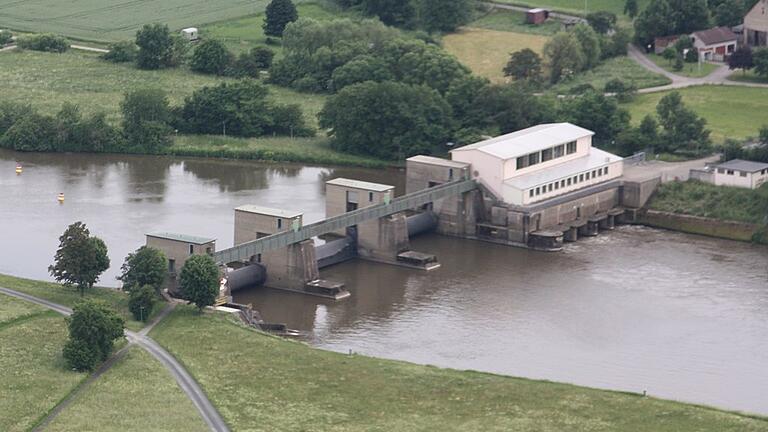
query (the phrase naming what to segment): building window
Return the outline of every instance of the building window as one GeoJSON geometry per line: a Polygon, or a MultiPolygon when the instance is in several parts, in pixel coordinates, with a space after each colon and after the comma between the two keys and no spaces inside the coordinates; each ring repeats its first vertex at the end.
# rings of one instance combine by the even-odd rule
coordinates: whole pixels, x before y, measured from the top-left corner
{"type": "Polygon", "coordinates": [[[539,162],[539,154],[537,151],[536,153],[532,153],[528,155],[529,162],[529,166],[532,165],[538,164],[539,162]]]}
{"type": "Polygon", "coordinates": [[[544,162],[551,160],[553,157],[552,158],[553,153],[553,149],[549,148],[550,149],[544,149],[541,153],[541,161],[544,162]]]}
{"type": "Polygon", "coordinates": [[[374,198],[374,196],[373,192],[369,192],[369,202],[373,202],[374,198]]]}
{"type": "Polygon", "coordinates": [[[608,167],[605,167],[604,170],[604,174],[607,175],[608,173],[608,167]]]}
{"type": "Polygon", "coordinates": [[[579,177],[579,182],[583,182],[584,180],[584,174],[580,174],[579,177]]]}
{"type": "Polygon", "coordinates": [[[517,169],[522,169],[527,167],[528,165],[528,160],[527,156],[522,156],[517,158],[517,169]]]}
{"type": "Polygon", "coordinates": [[[571,183],[571,178],[568,178],[567,181],[567,186],[571,186],[572,182],[571,183]]]}
{"type": "Polygon", "coordinates": [[[730,175],[734,175],[734,171],[732,170],[727,170],[727,174],[730,175]]]}
{"type": "Polygon", "coordinates": [[[740,176],[743,177],[747,177],[747,172],[742,172],[744,171],[740,172],[740,176]]]}
{"type": "Polygon", "coordinates": [[[572,154],[576,152],[577,148],[577,143],[576,141],[572,141],[572,142],[567,143],[566,148],[566,153],[568,154],[572,154]]]}
{"type": "Polygon", "coordinates": [[[278,218],[276,222],[277,224],[277,229],[281,229],[282,227],[282,219],[280,218],[278,218]]]}
{"type": "Polygon", "coordinates": [[[211,255],[212,253],[212,249],[211,247],[207,247],[206,249],[206,253],[207,255],[211,255]]]}
{"type": "Polygon", "coordinates": [[[561,145],[554,147],[554,158],[558,158],[563,156],[564,154],[565,149],[565,145],[561,145]]]}
{"type": "Polygon", "coordinates": [[[596,175],[597,171],[593,170],[592,173],[591,177],[592,179],[596,178],[596,175]]]}
{"type": "Polygon", "coordinates": [[[718,173],[723,174],[725,173],[725,169],[721,168],[718,168],[717,171],[718,173]]]}
{"type": "Polygon", "coordinates": [[[190,255],[194,254],[194,245],[190,244],[189,247],[189,253],[190,255]]]}
{"type": "Polygon", "coordinates": [[[558,190],[560,186],[560,182],[555,182],[554,185],[554,189],[557,190],[558,190]]]}
{"type": "Polygon", "coordinates": [[[168,262],[168,269],[169,273],[174,273],[175,271],[175,259],[169,259],[168,262]]]}
{"type": "Polygon", "coordinates": [[[563,188],[565,187],[566,180],[561,180],[560,183],[560,187],[563,188]]]}
{"type": "Polygon", "coordinates": [[[552,192],[553,190],[553,184],[549,184],[548,187],[548,192],[552,192]]]}
{"type": "Polygon", "coordinates": [[[532,190],[529,190],[529,197],[533,197],[534,195],[534,189],[530,189],[532,190]]]}
{"type": "Polygon", "coordinates": [[[454,173],[452,167],[450,170],[449,168],[449,173],[448,178],[449,180],[453,180],[454,173]]]}
{"type": "Polygon", "coordinates": [[[535,190],[535,194],[536,196],[540,195],[540,189],[538,186],[535,190]]]}

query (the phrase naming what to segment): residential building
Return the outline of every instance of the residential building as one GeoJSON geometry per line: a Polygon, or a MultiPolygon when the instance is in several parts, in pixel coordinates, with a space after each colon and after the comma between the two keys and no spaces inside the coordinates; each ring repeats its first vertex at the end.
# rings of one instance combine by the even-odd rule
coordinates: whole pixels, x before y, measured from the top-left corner
{"type": "Polygon", "coordinates": [[[735,159],[715,166],[712,171],[714,184],[720,186],[731,186],[755,189],[768,182],[768,163],[764,163],[735,159]]]}
{"type": "Polygon", "coordinates": [[[654,37],[654,53],[660,55],[669,47],[673,47],[675,43],[679,40],[680,35],[675,35],[671,36],[654,37]]]}
{"type": "Polygon", "coordinates": [[[743,42],[747,45],[753,47],[768,46],[768,0],[759,0],[747,14],[744,19],[743,42]]]}
{"type": "Polygon", "coordinates": [[[569,123],[556,123],[539,125],[452,150],[450,155],[454,161],[469,163],[472,167],[472,176],[500,200],[508,204],[523,206],[543,201],[615,179],[623,174],[623,158],[591,146],[594,132],[569,123]]]}
{"type": "Polygon", "coordinates": [[[710,61],[725,61],[727,57],[735,51],[738,43],[738,37],[729,27],[718,27],[710,29],[694,32],[691,36],[694,44],[694,48],[698,50],[700,59],[710,61]]]}

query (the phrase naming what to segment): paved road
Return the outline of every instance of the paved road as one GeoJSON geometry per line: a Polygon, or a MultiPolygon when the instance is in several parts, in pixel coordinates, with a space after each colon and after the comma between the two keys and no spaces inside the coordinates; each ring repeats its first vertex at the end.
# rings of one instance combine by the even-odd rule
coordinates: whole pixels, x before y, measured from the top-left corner
{"type": "Polygon", "coordinates": [[[721,155],[714,155],[703,158],[689,161],[679,162],[667,162],[655,160],[644,162],[637,165],[629,165],[624,168],[623,174],[626,179],[636,181],[642,181],[661,176],[663,182],[667,182],[677,180],[688,180],[691,168],[703,168],[707,163],[711,163],[719,161],[721,155]]]}
{"type": "MultiPolygon", "coordinates": [[[[125,332],[129,345],[135,343],[144,349],[161,362],[170,372],[181,388],[193,403],[206,423],[212,431],[221,432],[229,432],[228,428],[218,412],[197,383],[179,362],[169,353],[150,338],[146,334],[172,310],[174,305],[170,304],[166,306],[160,314],[152,322],[138,333],[127,330],[125,332]]],[[[69,316],[73,312],[70,308],[14,290],[0,287],[0,293],[44,306],[61,314],[69,316]]],[[[99,368],[99,375],[103,373],[113,364],[114,360],[102,370],[99,368]]],[[[45,425],[54,417],[50,416],[44,421],[45,425]]],[[[112,358],[125,354],[119,351],[112,358]]],[[[64,402],[68,404],[69,400],[64,402]]]]}
{"type": "Polygon", "coordinates": [[[107,53],[110,51],[106,49],[105,49],[86,46],[80,45],[76,45],[72,44],[74,45],[70,45],[70,48],[80,50],[99,53],[107,53]]]}

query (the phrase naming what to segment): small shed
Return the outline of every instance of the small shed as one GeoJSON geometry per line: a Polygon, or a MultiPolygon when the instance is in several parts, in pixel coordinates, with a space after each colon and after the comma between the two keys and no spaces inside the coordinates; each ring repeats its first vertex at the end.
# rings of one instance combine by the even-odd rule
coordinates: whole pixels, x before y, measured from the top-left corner
{"type": "Polygon", "coordinates": [[[530,24],[537,25],[544,23],[549,17],[549,11],[541,8],[534,8],[536,9],[531,9],[526,12],[526,23],[530,24]]]}
{"type": "Polygon", "coordinates": [[[198,29],[199,28],[194,27],[190,27],[181,30],[181,34],[183,38],[189,41],[194,41],[198,39],[199,38],[198,29]]]}
{"type": "Polygon", "coordinates": [[[673,35],[669,36],[655,37],[654,40],[654,53],[658,55],[662,54],[667,48],[674,45],[679,39],[680,35],[673,35]]]}

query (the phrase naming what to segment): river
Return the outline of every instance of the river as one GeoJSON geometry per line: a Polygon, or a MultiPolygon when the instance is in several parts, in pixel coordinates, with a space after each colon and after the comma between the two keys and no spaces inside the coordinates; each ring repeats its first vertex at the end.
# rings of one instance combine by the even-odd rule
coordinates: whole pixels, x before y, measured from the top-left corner
{"type": "MultiPolygon", "coordinates": [[[[613,232],[566,246],[562,253],[543,253],[427,234],[412,241],[414,249],[437,254],[443,267],[429,273],[355,260],[323,270],[323,278],[345,282],[353,297],[339,303],[267,289],[255,289],[237,293],[236,300],[253,304],[265,318],[304,331],[309,344],[322,348],[463,369],[470,369],[612,389],[648,393],[655,396],[768,415],[768,247],[636,227],[621,227],[613,232]]],[[[44,280],[62,230],[73,221],[82,220],[109,245],[112,268],[102,277],[101,285],[116,286],[115,276],[126,254],[143,244],[145,232],[171,231],[217,238],[218,249],[233,245],[233,208],[244,203],[304,211],[307,224],[324,217],[323,182],[341,176],[396,185],[401,193],[405,176],[399,170],[375,170],[134,156],[49,154],[24,154],[0,151],[0,233],[6,245],[0,253],[0,272],[44,280]],[[24,165],[23,175],[14,174],[16,160],[24,165]],[[58,192],[66,194],[63,205],[55,201],[58,192]]]]}

